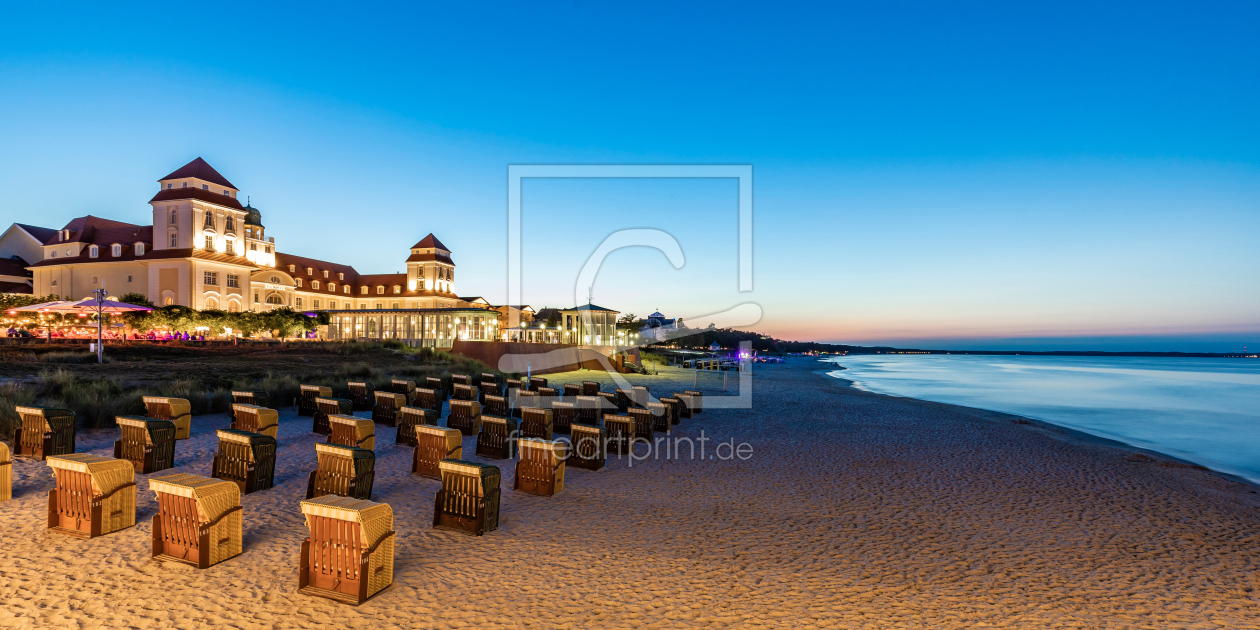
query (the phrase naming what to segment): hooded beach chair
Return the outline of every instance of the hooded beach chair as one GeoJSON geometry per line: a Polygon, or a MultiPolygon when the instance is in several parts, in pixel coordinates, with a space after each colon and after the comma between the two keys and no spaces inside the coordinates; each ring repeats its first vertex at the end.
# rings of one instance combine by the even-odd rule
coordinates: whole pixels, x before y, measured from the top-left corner
{"type": "Polygon", "coordinates": [[[461,531],[478,536],[497,528],[499,518],[501,473],[498,467],[464,460],[444,460],[439,463],[442,485],[435,498],[433,527],[461,531]]]}
{"type": "Polygon", "coordinates": [[[507,400],[504,396],[494,395],[486,395],[483,402],[483,414],[504,417],[511,415],[507,400]]]}
{"type": "Polygon", "coordinates": [[[618,388],[614,392],[614,399],[618,412],[624,414],[629,409],[635,407],[631,390],[618,388]]]}
{"type": "Polygon", "coordinates": [[[596,396],[600,391],[600,385],[598,382],[588,381],[583,381],[581,384],[581,395],[586,396],[596,396]]]}
{"type": "Polygon", "coordinates": [[[483,415],[481,429],[477,436],[476,455],[499,459],[511,459],[515,457],[517,452],[517,440],[519,436],[519,429],[518,422],[515,418],[483,415]]]}
{"type": "Polygon", "coordinates": [[[482,410],[480,403],[474,400],[451,400],[450,405],[450,412],[447,420],[448,427],[459,429],[465,436],[475,436],[480,431],[482,410]]]}
{"type": "Polygon", "coordinates": [[[146,409],[145,416],[155,419],[172,421],[176,428],[176,440],[185,440],[191,437],[191,406],[189,400],[178,398],[144,396],[143,400],[146,409]]]}
{"type": "Polygon", "coordinates": [[[319,397],[315,399],[316,409],[313,419],[312,432],[317,434],[328,435],[332,430],[328,420],[330,415],[353,415],[353,402],[349,399],[326,397],[319,397]]]}
{"type": "Polygon", "coordinates": [[[391,379],[391,393],[404,395],[405,399],[404,405],[410,405],[414,402],[417,386],[414,381],[398,379],[391,379]]]}
{"type": "Polygon", "coordinates": [[[515,403],[510,405],[513,411],[514,416],[521,418],[524,409],[531,408],[537,409],[542,407],[541,397],[539,393],[535,391],[515,390],[508,390],[516,392],[515,403]]]}
{"type": "Polygon", "coordinates": [[[693,390],[684,390],[684,394],[692,395],[692,402],[695,406],[691,409],[693,414],[697,414],[703,412],[703,396],[702,392],[693,390]]]}
{"type": "Polygon", "coordinates": [[[136,505],[135,468],[131,462],[88,454],[50,455],[46,460],[56,479],[56,487],[49,492],[48,509],[48,529],[81,538],[90,538],[118,531],[135,525],[136,505]]]}
{"type": "Polygon", "coordinates": [[[589,470],[600,470],[605,466],[606,458],[607,431],[605,427],[575,423],[570,426],[571,448],[566,465],[589,470]]]}
{"type": "Polygon", "coordinates": [[[16,406],[15,409],[21,419],[21,425],[16,429],[13,441],[14,455],[42,459],[52,455],[63,455],[75,453],[75,415],[73,411],[66,409],[32,406],[16,406]]]}
{"type": "Polygon", "coordinates": [[[332,431],[327,439],[327,443],[373,450],[375,443],[375,423],[370,419],[346,415],[330,415],[329,420],[332,431]]]}
{"type": "Polygon", "coordinates": [[[332,391],[330,387],[311,385],[300,385],[300,396],[299,401],[298,414],[302,416],[314,416],[318,410],[317,398],[332,398],[332,391]]]}
{"type": "Polygon", "coordinates": [[[657,400],[661,403],[667,405],[670,409],[670,417],[672,425],[678,425],[685,410],[685,406],[681,399],[670,397],[663,397],[657,400]]]}
{"type": "Polygon", "coordinates": [[[541,408],[551,409],[554,402],[558,401],[560,397],[558,391],[554,388],[544,386],[537,389],[539,403],[541,408]]]}
{"type": "Polygon", "coordinates": [[[500,390],[498,384],[494,382],[483,382],[478,385],[479,395],[479,401],[485,404],[487,396],[496,396],[500,394],[500,390]]]}
{"type": "Polygon", "coordinates": [[[543,377],[531,377],[528,379],[529,383],[529,389],[532,391],[538,391],[540,388],[548,386],[548,380],[543,377]]]}
{"type": "Polygon", "coordinates": [[[174,467],[174,457],[176,428],[174,424],[167,420],[156,420],[151,418],[134,416],[117,416],[116,421],[121,433],[121,439],[114,442],[114,457],[132,462],[136,473],[148,474],[174,467]]]}
{"type": "Polygon", "coordinates": [[[417,388],[416,393],[416,398],[414,406],[425,409],[429,409],[440,415],[445,398],[440,391],[432,388],[417,388]]]}
{"type": "Polygon", "coordinates": [[[420,426],[438,426],[439,415],[433,410],[407,406],[400,409],[398,413],[398,421],[396,435],[396,444],[402,444],[416,447],[416,438],[415,427],[420,426]]]}
{"type": "Polygon", "coordinates": [[[299,592],[306,595],[326,598],[357,606],[393,584],[394,547],[393,512],[389,504],[332,496],[302,501],[301,506],[310,535],[302,542],[299,572],[299,592]]]}
{"type": "Polygon", "coordinates": [[[477,388],[471,385],[459,383],[452,384],[453,390],[452,401],[479,401],[480,394],[477,388]]]}
{"type": "MultiPolygon", "coordinates": [[[[245,404],[263,407],[269,406],[269,394],[264,391],[234,391],[231,392],[233,403],[245,404]]],[[[229,418],[235,421],[235,410],[229,407],[229,418]]]]}
{"type": "Polygon", "coordinates": [[[0,502],[12,500],[12,459],[8,445],[4,442],[0,442],[0,502]]]}
{"type": "Polygon", "coordinates": [[[504,384],[504,389],[507,390],[513,389],[520,390],[524,390],[528,389],[528,383],[524,382],[520,379],[505,379],[504,384]]]}
{"type": "Polygon", "coordinates": [[[682,402],[681,418],[691,418],[695,410],[695,402],[693,399],[692,395],[683,393],[674,393],[673,398],[682,402]]]}
{"type": "Polygon", "coordinates": [[[491,373],[481,373],[479,383],[492,383],[497,386],[501,386],[504,379],[503,375],[491,373]]]}
{"type": "Polygon", "coordinates": [[[615,452],[620,455],[630,454],[636,434],[636,422],[630,415],[604,414],[604,426],[607,431],[607,452],[615,452]]]}
{"type": "Polygon", "coordinates": [[[634,420],[635,428],[635,436],[650,439],[654,431],[655,423],[655,417],[648,409],[636,407],[632,407],[628,411],[627,415],[634,420]]]}
{"type": "Polygon", "coordinates": [[[416,444],[413,456],[412,474],[437,479],[441,478],[439,467],[439,462],[445,459],[462,459],[462,445],[463,435],[459,430],[434,426],[421,425],[414,428],[413,434],[416,444]]]}
{"type": "Polygon", "coordinates": [[[553,433],[553,410],[530,407],[524,407],[522,411],[520,430],[522,438],[538,438],[546,440],[552,439],[553,433]]]}
{"type": "Polygon", "coordinates": [[[375,396],[375,405],[372,410],[372,422],[383,424],[387,426],[397,426],[397,420],[398,410],[407,405],[407,395],[390,392],[376,391],[375,396]]]}
{"type": "Polygon", "coordinates": [[[566,434],[570,433],[570,426],[577,421],[577,411],[575,402],[557,401],[552,403],[551,408],[553,419],[553,429],[555,433],[559,433],[566,434]]]}
{"type": "Polygon", "coordinates": [[[449,378],[427,377],[425,380],[427,388],[435,390],[439,396],[440,402],[444,402],[449,398],[451,390],[451,382],[449,378]]]}
{"type": "Polygon", "coordinates": [[[568,383],[564,383],[562,389],[563,399],[572,402],[574,398],[582,394],[582,390],[580,385],[568,383]]]}
{"type": "Polygon", "coordinates": [[[218,453],[212,460],[212,477],[234,482],[243,494],[269,489],[273,486],[276,457],[277,442],[275,438],[262,434],[228,429],[215,431],[219,441],[218,453]]]}
{"type": "Polygon", "coordinates": [[[646,409],[653,416],[653,430],[658,431],[671,432],[673,424],[673,406],[662,402],[647,402],[646,409]]]}
{"type": "Polygon", "coordinates": [[[646,407],[647,403],[651,400],[649,389],[645,386],[631,386],[631,400],[634,405],[641,407],[646,407]]]}
{"type": "Polygon", "coordinates": [[[277,410],[250,404],[234,403],[232,407],[234,420],[230,428],[237,430],[264,434],[274,438],[278,436],[278,414],[277,410]]]}
{"type": "Polygon", "coordinates": [[[542,496],[552,496],[563,491],[565,466],[567,455],[567,444],[562,441],[555,441],[527,438],[519,441],[520,459],[515,469],[514,490],[542,496]]]}
{"type": "Polygon", "coordinates": [[[586,424],[595,425],[602,425],[602,418],[605,413],[615,411],[615,406],[608,405],[607,401],[603,397],[597,396],[584,396],[576,397],[576,406],[578,421],[586,424]]]}
{"type": "Polygon", "coordinates": [[[152,557],[156,559],[177,561],[203,569],[241,554],[243,547],[241,493],[239,487],[234,482],[184,473],[178,473],[151,479],[148,486],[157,496],[158,512],[152,519],[152,557]]]}
{"type": "Polygon", "coordinates": [[[314,443],[318,461],[318,468],[309,475],[306,499],[328,494],[370,500],[374,477],[375,454],[371,450],[334,444],[314,443]]]}
{"type": "Polygon", "coordinates": [[[375,389],[373,384],[369,382],[348,382],[347,385],[349,392],[348,397],[352,402],[354,411],[371,411],[375,403],[375,389]]]}
{"type": "MultiPolygon", "coordinates": [[[[455,384],[459,384],[471,386],[473,385],[473,381],[470,376],[462,374],[453,374],[449,376],[449,381],[452,388],[455,384]]],[[[453,392],[453,388],[452,390],[447,390],[453,392]]]]}

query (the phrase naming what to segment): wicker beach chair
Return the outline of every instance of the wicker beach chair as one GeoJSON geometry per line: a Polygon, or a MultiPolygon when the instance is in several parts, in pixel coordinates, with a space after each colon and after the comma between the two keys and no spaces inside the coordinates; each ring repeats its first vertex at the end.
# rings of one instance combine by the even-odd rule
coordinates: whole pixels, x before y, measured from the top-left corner
{"type": "Polygon", "coordinates": [[[372,411],[371,419],[375,422],[393,427],[397,425],[398,410],[407,405],[407,395],[390,392],[376,391],[375,396],[376,401],[372,411]]]}
{"type": "Polygon", "coordinates": [[[582,390],[580,385],[568,383],[564,383],[562,389],[563,399],[572,402],[574,398],[582,394],[582,390]]]}
{"type": "Polygon", "coordinates": [[[332,398],[332,391],[330,387],[310,385],[300,385],[300,394],[298,412],[299,416],[314,416],[318,410],[317,398],[332,398]]]}
{"type": "Polygon", "coordinates": [[[595,396],[601,391],[601,387],[598,382],[590,381],[582,381],[581,386],[581,395],[586,396],[595,396]]]}
{"type": "Polygon", "coordinates": [[[370,411],[375,404],[375,399],[374,395],[375,391],[374,385],[370,382],[347,382],[348,397],[352,402],[354,411],[370,411]]]}
{"type": "Polygon", "coordinates": [[[309,499],[328,494],[370,500],[374,477],[375,454],[371,450],[335,444],[315,443],[315,447],[318,460],[318,469],[309,474],[306,498],[309,499]]]}
{"type": "MultiPolygon", "coordinates": [[[[455,384],[460,384],[472,386],[473,382],[472,378],[468,375],[460,374],[452,374],[450,377],[450,382],[452,389],[455,384]]],[[[453,394],[453,388],[451,391],[453,394]]]]}
{"type": "Polygon", "coordinates": [[[567,444],[562,441],[555,441],[527,438],[519,441],[520,457],[515,470],[514,490],[542,496],[552,496],[563,491],[565,466],[567,457],[567,444]]]}
{"type": "Polygon", "coordinates": [[[450,405],[450,411],[447,421],[447,427],[459,429],[465,436],[475,436],[480,431],[482,410],[480,403],[474,400],[451,400],[450,405]]]}
{"type": "Polygon", "coordinates": [[[443,460],[439,464],[442,480],[442,486],[435,498],[433,527],[461,531],[478,536],[497,529],[499,517],[501,472],[498,467],[461,460],[443,460]]]}
{"type": "Polygon", "coordinates": [[[500,391],[497,383],[489,382],[483,382],[479,384],[479,401],[484,404],[487,396],[499,395],[500,391]]]}
{"type": "Polygon", "coordinates": [[[506,417],[512,415],[507,400],[504,396],[492,395],[486,395],[483,404],[483,410],[486,415],[490,415],[506,417]]]}
{"type": "Polygon", "coordinates": [[[236,483],[185,473],[178,473],[151,479],[148,487],[157,495],[158,513],[152,518],[152,557],[156,559],[178,561],[203,569],[241,554],[243,547],[241,493],[236,483]]]}
{"type": "Polygon", "coordinates": [[[566,465],[589,470],[600,470],[605,466],[606,460],[607,431],[604,427],[574,423],[570,429],[572,446],[566,465]]]}
{"type": "Polygon", "coordinates": [[[319,397],[315,399],[316,409],[313,420],[312,432],[317,434],[328,435],[332,430],[328,420],[330,415],[353,415],[353,402],[348,399],[325,397],[319,397]]]}
{"type": "Polygon", "coordinates": [[[632,386],[631,389],[632,394],[631,399],[636,406],[642,407],[646,407],[647,403],[651,400],[649,389],[645,386],[632,386]]]}
{"type": "Polygon", "coordinates": [[[0,502],[8,501],[12,499],[12,459],[8,445],[4,442],[0,442],[0,502]]]}
{"type": "MultiPolygon", "coordinates": [[[[438,394],[440,402],[444,402],[449,398],[451,391],[451,382],[448,378],[426,377],[425,382],[427,388],[432,389],[438,394]]],[[[440,411],[440,406],[438,410],[440,411]]]]}
{"type": "Polygon", "coordinates": [[[552,440],[554,428],[552,410],[533,407],[522,408],[522,415],[520,429],[522,438],[538,438],[546,440],[552,440]]]}
{"type": "Polygon", "coordinates": [[[263,434],[276,438],[278,434],[278,412],[274,409],[267,408],[249,404],[234,403],[232,407],[234,420],[230,428],[237,430],[263,434]]]}
{"type": "Polygon", "coordinates": [[[607,452],[615,452],[619,455],[630,454],[636,434],[636,422],[631,416],[608,413],[604,415],[604,426],[607,431],[607,452]]]}
{"type": "Polygon", "coordinates": [[[528,383],[524,382],[520,379],[505,379],[504,389],[506,390],[510,389],[523,390],[528,390],[528,383]]]}
{"type": "Polygon", "coordinates": [[[570,433],[570,426],[577,421],[577,411],[576,402],[556,401],[551,404],[551,409],[553,417],[553,431],[556,433],[566,434],[570,433]]]}
{"type": "Polygon", "coordinates": [[[692,396],[690,394],[678,393],[677,392],[671,397],[682,402],[682,411],[680,415],[681,418],[691,418],[694,412],[695,407],[695,403],[692,396]]]}
{"type": "Polygon", "coordinates": [[[679,425],[685,409],[685,406],[681,399],[670,397],[663,397],[657,400],[661,403],[667,405],[670,409],[671,421],[673,425],[679,425]]]}
{"type": "Polygon", "coordinates": [[[326,496],[301,502],[301,508],[311,535],[302,543],[299,573],[299,592],[306,595],[331,599],[353,605],[359,605],[393,584],[395,533],[393,529],[393,510],[388,504],[340,497],[326,496]]]}
{"type": "Polygon", "coordinates": [[[607,410],[615,411],[619,413],[624,413],[624,410],[617,400],[621,397],[613,392],[604,392],[597,392],[596,397],[601,399],[604,401],[601,408],[607,410]]]}
{"type": "Polygon", "coordinates": [[[327,439],[327,444],[337,444],[345,446],[374,450],[375,438],[375,423],[370,419],[346,415],[329,415],[329,422],[332,430],[327,439]]]}
{"type": "Polygon", "coordinates": [[[213,457],[211,477],[236,483],[242,495],[273,488],[277,443],[275,438],[262,434],[228,429],[215,431],[219,441],[218,453],[213,457]]]}
{"type": "Polygon", "coordinates": [[[614,392],[614,399],[618,412],[624,414],[626,413],[628,409],[635,407],[631,390],[618,388],[614,392]]]}
{"type": "Polygon", "coordinates": [[[131,462],[88,454],[49,455],[46,461],[56,477],[56,487],[49,492],[48,509],[48,528],[53,531],[83,538],[90,538],[118,531],[135,525],[136,505],[135,469],[131,462]]]}
{"type": "Polygon", "coordinates": [[[13,441],[14,455],[45,460],[48,456],[73,454],[75,450],[75,414],[72,410],[47,407],[27,406],[16,406],[15,409],[21,418],[21,425],[16,429],[13,441]]]}
{"type": "Polygon", "coordinates": [[[542,408],[541,396],[535,391],[527,391],[517,390],[515,404],[512,405],[513,415],[519,418],[523,417],[523,411],[526,409],[537,409],[542,408]]]}
{"type": "Polygon", "coordinates": [[[615,406],[610,405],[605,398],[598,396],[580,396],[575,399],[578,418],[578,421],[590,425],[602,426],[603,415],[608,412],[612,412],[616,410],[615,406]]]}
{"type": "Polygon", "coordinates": [[[191,406],[189,400],[178,398],[144,396],[143,401],[146,408],[145,416],[150,418],[170,421],[176,426],[176,440],[185,440],[191,438],[191,406]]]}
{"type": "Polygon", "coordinates": [[[529,377],[529,389],[532,391],[538,391],[539,388],[546,387],[548,386],[548,380],[543,377],[529,377]]]}
{"type": "MultiPolygon", "coordinates": [[[[233,403],[246,404],[262,407],[267,407],[269,404],[269,394],[264,391],[231,391],[233,403]]],[[[229,406],[229,418],[235,422],[235,410],[229,406]]]]}
{"type": "Polygon", "coordinates": [[[399,409],[395,444],[401,444],[416,447],[416,438],[415,427],[420,426],[437,426],[439,417],[436,411],[410,406],[399,409]]]}
{"type": "Polygon", "coordinates": [[[559,400],[559,392],[554,388],[544,386],[537,389],[539,403],[541,408],[551,409],[553,404],[559,400]]]}
{"type": "Polygon", "coordinates": [[[646,409],[653,416],[653,430],[658,431],[671,432],[673,424],[673,409],[670,405],[660,402],[647,402],[646,409]]]}
{"type": "Polygon", "coordinates": [[[693,397],[694,406],[692,409],[692,414],[697,414],[703,412],[703,396],[702,392],[694,390],[684,390],[683,394],[687,394],[693,397]]]}
{"type": "Polygon", "coordinates": [[[636,407],[632,407],[628,411],[627,415],[633,419],[635,424],[635,437],[643,437],[650,440],[654,432],[655,420],[655,416],[648,409],[636,407]]]}
{"type": "Polygon", "coordinates": [[[453,390],[452,401],[478,401],[480,397],[478,389],[471,385],[457,383],[452,386],[453,390]]]}
{"type": "Polygon", "coordinates": [[[519,424],[517,418],[483,415],[481,431],[477,434],[476,453],[479,456],[501,459],[512,459],[516,457],[519,434],[519,424]]]}
{"type": "Polygon", "coordinates": [[[413,434],[416,444],[414,449],[412,471],[414,475],[440,479],[439,462],[446,459],[462,459],[463,452],[462,447],[463,434],[459,430],[432,426],[421,425],[414,428],[413,434]]]}
{"type": "Polygon", "coordinates": [[[121,439],[114,442],[114,458],[126,460],[132,463],[136,473],[148,474],[174,467],[174,458],[176,429],[174,424],[167,420],[157,420],[145,417],[129,416],[119,416],[115,418],[121,433],[121,439]]]}
{"type": "Polygon", "coordinates": [[[414,381],[398,379],[391,379],[391,393],[400,394],[405,397],[405,405],[411,405],[415,400],[415,394],[417,386],[414,381]]]}
{"type": "Polygon", "coordinates": [[[416,394],[416,398],[414,406],[433,411],[440,415],[442,410],[442,405],[445,399],[444,395],[438,390],[427,388],[417,388],[416,394]]]}

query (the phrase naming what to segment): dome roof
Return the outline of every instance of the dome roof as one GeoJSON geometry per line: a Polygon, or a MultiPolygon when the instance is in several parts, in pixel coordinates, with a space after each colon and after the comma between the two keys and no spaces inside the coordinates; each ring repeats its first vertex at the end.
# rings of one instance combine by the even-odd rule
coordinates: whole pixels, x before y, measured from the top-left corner
{"type": "Polygon", "coordinates": [[[255,225],[261,227],[265,227],[261,222],[261,212],[247,203],[244,209],[247,213],[245,219],[245,225],[255,225]]]}

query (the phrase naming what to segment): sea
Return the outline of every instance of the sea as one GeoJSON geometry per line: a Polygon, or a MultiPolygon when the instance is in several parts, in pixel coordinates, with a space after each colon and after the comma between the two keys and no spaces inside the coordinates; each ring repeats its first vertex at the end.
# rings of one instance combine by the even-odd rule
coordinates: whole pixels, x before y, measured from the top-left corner
{"type": "Polygon", "coordinates": [[[825,359],[847,369],[831,371],[829,375],[852,381],[855,387],[874,392],[999,411],[1036,419],[1169,455],[1260,483],[1260,358],[1082,357],[883,354],[834,357],[825,359]]]}

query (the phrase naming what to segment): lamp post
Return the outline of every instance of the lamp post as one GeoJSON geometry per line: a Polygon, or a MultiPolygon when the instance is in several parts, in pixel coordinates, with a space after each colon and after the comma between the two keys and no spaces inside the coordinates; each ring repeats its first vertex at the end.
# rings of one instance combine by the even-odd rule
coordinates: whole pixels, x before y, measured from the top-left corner
{"type": "Polygon", "coordinates": [[[98,358],[98,364],[103,364],[103,301],[108,294],[106,290],[102,288],[97,290],[93,291],[97,301],[98,319],[97,323],[98,331],[98,337],[96,349],[98,358]]]}

